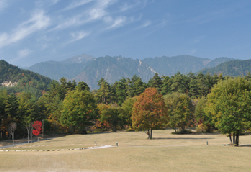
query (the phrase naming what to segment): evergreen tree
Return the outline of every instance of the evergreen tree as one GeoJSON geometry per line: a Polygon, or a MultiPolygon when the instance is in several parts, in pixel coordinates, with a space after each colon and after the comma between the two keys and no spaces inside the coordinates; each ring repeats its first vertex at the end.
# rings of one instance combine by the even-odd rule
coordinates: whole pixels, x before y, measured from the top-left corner
{"type": "Polygon", "coordinates": [[[162,83],[163,85],[162,80],[159,76],[158,73],[154,73],[156,74],[153,76],[154,77],[150,79],[148,83],[148,87],[156,88],[158,91],[159,92],[161,92],[162,88],[162,83]]]}

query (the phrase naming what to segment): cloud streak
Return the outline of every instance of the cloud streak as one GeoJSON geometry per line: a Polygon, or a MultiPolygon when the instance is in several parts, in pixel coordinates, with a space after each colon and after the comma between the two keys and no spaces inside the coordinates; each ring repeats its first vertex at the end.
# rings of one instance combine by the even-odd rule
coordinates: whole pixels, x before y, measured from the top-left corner
{"type": "MultiPolygon", "coordinates": [[[[94,6],[93,6],[87,10],[71,17],[65,20],[65,19],[55,27],[49,31],[52,31],[60,29],[65,29],[71,27],[82,25],[87,23],[92,22],[96,20],[101,19],[108,14],[106,10],[105,10],[108,6],[109,5],[116,1],[114,0],[97,0],[94,6]]],[[[67,10],[72,9],[90,2],[94,0],[83,0],[81,1],[76,1],[64,9],[65,10],[67,10]]]]}
{"type": "Polygon", "coordinates": [[[151,25],[152,22],[150,21],[146,21],[146,23],[145,21],[141,27],[142,28],[149,27],[147,26],[151,25]]]}
{"type": "Polygon", "coordinates": [[[72,38],[73,39],[69,42],[68,43],[74,42],[80,40],[89,35],[89,33],[87,32],[82,31],[78,32],[73,32],[70,34],[72,38]]]}
{"type": "Polygon", "coordinates": [[[127,17],[125,16],[120,16],[115,19],[114,20],[111,26],[107,28],[109,29],[113,28],[122,27],[125,23],[127,21],[127,17]]]}
{"type": "Polygon", "coordinates": [[[31,52],[31,50],[29,49],[22,49],[24,50],[19,50],[17,53],[18,57],[14,59],[11,60],[11,62],[14,62],[24,58],[28,56],[31,52]]]}
{"type": "Polygon", "coordinates": [[[19,50],[18,53],[19,60],[21,58],[23,58],[29,55],[31,52],[29,49],[22,49],[24,50],[19,50]]]}
{"type": "Polygon", "coordinates": [[[54,5],[58,3],[60,0],[52,0],[52,4],[54,5]]]}
{"type": "Polygon", "coordinates": [[[42,11],[38,10],[40,11],[35,11],[35,12],[29,20],[21,24],[15,29],[10,33],[4,33],[0,34],[0,48],[9,44],[17,42],[25,38],[31,34],[42,29],[44,29],[49,26],[50,18],[44,14],[44,11],[42,11]]]}
{"type": "Polygon", "coordinates": [[[82,0],[80,1],[76,1],[72,2],[72,3],[62,10],[62,11],[66,11],[71,10],[78,7],[82,6],[89,3],[90,2],[94,0],[82,0]]]}

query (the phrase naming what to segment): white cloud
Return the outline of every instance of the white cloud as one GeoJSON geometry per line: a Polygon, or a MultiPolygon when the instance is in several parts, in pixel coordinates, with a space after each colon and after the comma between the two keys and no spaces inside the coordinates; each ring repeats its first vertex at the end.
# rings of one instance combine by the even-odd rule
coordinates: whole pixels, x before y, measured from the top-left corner
{"type": "Polygon", "coordinates": [[[104,22],[107,23],[111,23],[113,20],[114,19],[110,16],[105,16],[103,19],[104,22]]]}
{"type": "Polygon", "coordinates": [[[81,31],[79,32],[73,32],[70,34],[72,38],[72,40],[68,43],[73,42],[80,40],[89,35],[89,34],[90,33],[81,31]]]}
{"type": "Polygon", "coordinates": [[[190,49],[190,55],[194,55],[192,54],[196,53],[197,50],[196,49],[192,49],[191,51],[190,49]]]}
{"type": "Polygon", "coordinates": [[[46,44],[43,44],[41,49],[43,50],[47,48],[48,46],[48,44],[44,43],[46,44]]]}
{"type": "Polygon", "coordinates": [[[57,4],[60,0],[36,0],[35,2],[34,0],[35,7],[36,9],[40,9],[49,8],[49,7],[57,4]]]}
{"type": "Polygon", "coordinates": [[[84,17],[81,15],[77,15],[75,16],[74,16],[63,21],[54,28],[49,31],[51,31],[59,29],[64,29],[70,27],[77,26],[75,25],[80,25],[86,23],[86,21],[82,19],[84,17]]]}
{"type": "Polygon", "coordinates": [[[190,42],[193,44],[195,44],[200,42],[206,38],[206,35],[202,35],[202,36],[197,37],[190,42]]]}
{"type": "Polygon", "coordinates": [[[58,3],[60,0],[52,0],[52,4],[54,5],[58,3]]]}
{"type": "Polygon", "coordinates": [[[123,11],[121,12],[129,10],[136,7],[143,8],[145,8],[148,3],[152,3],[153,1],[152,2],[148,2],[148,0],[137,0],[133,1],[136,2],[131,4],[125,3],[120,7],[120,11],[123,11]]]}
{"type": "Polygon", "coordinates": [[[128,5],[130,4],[125,3],[120,7],[120,11],[126,11],[133,8],[141,3],[142,2],[138,1],[134,4],[128,5]]]}
{"type": "Polygon", "coordinates": [[[81,0],[79,1],[75,1],[73,2],[68,6],[61,11],[64,11],[71,10],[78,7],[86,4],[94,0],[81,0]]]}
{"type": "Polygon", "coordinates": [[[5,8],[7,7],[7,0],[0,0],[0,11],[1,11],[5,8]]]}
{"type": "Polygon", "coordinates": [[[31,52],[31,50],[27,49],[22,49],[24,50],[19,50],[17,53],[18,57],[17,55],[17,58],[11,60],[10,62],[12,63],[19,60],[24,58],[28,56],[31,52]]]}
{"type": "Polygon", "coordinates": [[[121,6],[120,10],[122,11],[126,11],[134,6],[131,5],[130,7],[128,4],[123,4],[123,6],[121,6]]]}
{"type": "Polygon", "coordinates": [[[104,9],[92,9],[91,11],[90,9],[89,16],[89,20],[94,20],[102,17],[105,16],[106,12],[105,13],[104,9]]]}
{"type": "Polygon", "coordinates": [[[110,4],[112,4],[116,2],[116,0],[98,0],[97,6],[95,7],[100,8],[105,8],[110,4]]]}
{"type": "Polygon", "coordinates": [[[151,25],[152,22],[151,21],[148,21],[144,22],[144,24],[140,27],[149,27],[147,26],[151,25]]]}
{"type": "Polygon", "coordinates": [[[39,30],[44,29],[49,26],[50,19],[49,17],[44,15],[44,11],[39,11],[41,10],[37,11],[36,11],[29,20],[21,24],[14,30],[10,33],[4,33],[0,34],[0,48],[6,45],[17,42],[23,39],[33,33],[39,30]]]}
{"type": "MultiPolygon", "coordinates": [[[[64,29],[70,27],[72,27],[85,24],[96,20],[101,19],[105,16],[108,15],[107,11],[105,10],[108,6],[109,5],[117,1],[115,0],[96,0],[94,6],[88,9],[83,12],[66,19],[64,19],[54,28],[49,31],[51,31],[59,29],[64,29]]],[[[67,7],[67,9],[75,7],[77,7],[77,3],[79,6],[81,2],[83,3],[86,2],[87,4],[87,1],[89,2],[92,0],[86,0],[84,1],[78,1],[78,4],[76,0],[74,4],[67,7]]]]}
{"type": "Polygon", "coordinates": [[[125,17],[127,16],[120,16],[118,17],[114,20],[112,25],[109,27],[107,28],[114,28],[123,26],[125,23],[127,18],[125,17]]]}
{"type": "Polygon", "coordinates": [[[21,58],[23,58],[27,56],[31,53],[31,50],[27,49],[22,49],[24,50],[19,50],[18,52],[18,56],[19,60],[21,58]]]}

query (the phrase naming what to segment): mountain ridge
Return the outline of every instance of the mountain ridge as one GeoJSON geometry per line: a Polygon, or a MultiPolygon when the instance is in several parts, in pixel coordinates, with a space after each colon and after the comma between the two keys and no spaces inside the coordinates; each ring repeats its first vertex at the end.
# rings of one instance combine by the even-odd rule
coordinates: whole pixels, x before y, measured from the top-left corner
{"type": "Polygon", "coordinates": [[[202,69],[202,70],[198,72],[200,72],[204,74],[208,73],[212,75],[217,74],[223,73],[221,74],[224,76],[246,76],[250,71],[251,73],[251,59],[249,60],[235,60],[229,61],[222,63],[221,63],[214,67],[210,68],[202,69]]]}
{"type": "Polygon", "coordinates": [[[184,74],[191,72],[195,73],[205,68],[212,67],[224,62],[235,59],[225,57],[217,58],[213,60],[206,58],[202,58],[189,55],[182,55],[174,56],[170,57],[166,56],[151,58],[146,58],[142,60],[122,57],[120,56],[116,56],[114,57],[108,56],[96,58],[89,55],[84,54],[79,56],[75,56],[59,62],[53,61],[46,62],[35,64],[28,69],[53,79],[58,80],[63,77],[67,78],[69,80],[84,81],[89,85],[91,89],[97,89],[97,81],[103,78],[107,80],[107,82],[112,83],[122,78],[122,77],[129,78],[133,76],[133,75],[137,75],[142,78],[142,80],[146,82],[156,73],[160,75],[168,76],[172,76],[179,71],[184,74]]]}

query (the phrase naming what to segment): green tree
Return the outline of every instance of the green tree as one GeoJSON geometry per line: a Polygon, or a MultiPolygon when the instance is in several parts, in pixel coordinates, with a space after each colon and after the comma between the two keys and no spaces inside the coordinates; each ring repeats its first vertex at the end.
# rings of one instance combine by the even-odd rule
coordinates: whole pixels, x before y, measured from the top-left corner
{"type": "Polygon", "coordinates": [[[112,129],[112,131],[116,132],[116,128],[119,126],[121,127],[123,124],[121,120],[121,118],[119,114],[121,113],[121,108],[119,107],[115,104],[111,104],[107,105],[103,104],[99,104],[98,107],[100,115],[100,118],[97,120],[100,122],[100,126],[103,131],[104,127],[107,129],[110,128],[112,129]]]}
{"type": "Polygon", "coordinates": [[[170,81],[172,81],[170,77],[168,76],[164,76],[163,79],[162,89],[161,94],[164,95],[165,95],[171,92],[171,88],[172,82],[170,81]]]}
{"type": "Polygon", "coordinates": [[[132,78],[131,83],[131,89],[132,89],[131,93],[131,97],[138,96],[140,94],[144,92],[145,88],[144,82],[142,80],[139,76],[134,75],[132,78]]]}
{"type": "Polygon", "coordinates": [[[101,103],[105,103],[105,104],[110,102],[111,90],[110,84],[103,79],[105,78],[101,78],[98,82],[98,86],[100,87],[97,92],[98,102],[101,103]]]}
{"type": "Polygon", "coordinates": [[[72,127],[73,128],[73,132],[75,132],[75,129],[80,129],[81,133],[85,133],[85,127],[89,126],[93,124],[94,120],[98,118],[98,111],[97,107],[96,102],[92,94],[88,91],[77,90],[73,90],[68,92],[63,103],[63,107],[61,115],[60,120],[62,124],[68,127],[72,127]]]}
{"type": "Polygon", "coordinates": [[[164,97],[165,103],[168,108],[168,109],[170,116],[170,120],[169,125],[175,129],[177,127],[181,128],[181,132],[185,132],[185,128],[190,121],[191,123],[191,121],[193,117],[194,107],[190,98],[187,94],[182,94],[177,92],[173,92],[175,93],[165,95],[164,97]]]}
{"type": "Polygon", "coordinates": [[[162,80],[159,76],[158,73],[154,73],[156,74],[149,80],[148,85],[149,87],[156,88],[160,93],[162,89],[162,83],[163,85],[162,80]]]}
{"type": "Polygon", "coordinates": [[[120,79],[116,84],[116,97],[118,105],[121,105],[125,100],[127,96],[126,92],[127,93],[126,87],[127,89],[126,83],[126,79],[124,78],[120,79]]]}
{"type": "Polygon", "coordinates": [[[172,84],[170,88],[171,92],[187,93],[188,94],[189,85],[190,79],[188,76],[184,75],[179,72],[178,72],[173,76],[171,77],[172,81],[172,84]]]}
{"type": "Polygon", "coordinates": [[[251,122],[250,124],[251,118],[251,82],[246,80],[243,78],[237,77],[239,78],[229,78],[223,81],[221,80],[212,88],[211,92],[207,97],[208,101],[206,105],[205,110],[209,118],[211,118],[215,126],[224,134],[229,134],[230,140],[231,142],[233,139],[233,144],[239,146],[239,136],[242,130],[250,128],[251,122]],[[234,135],[232,140],[231,135],[234,135]]]}
{"type": "Polygon", "coordinates": [[[28,134],[28,143],[29,141],[29,137],[32,137],[31,128],[31,123],[36,120],[37,120],[38,116],[37,117],[36,104],[36,98],[32,95],[29,93],[20,93],[22,94],[18,95],[18,112],[19,118],[21,118],[22,125],[25,126],[26,129],[28,134]]]}
{"type": "Polygon", "coordinates": [[[190,79],[189,86],[189,93],[188,95],[193,99],[195,99],[198,95],[198,82],[195,75],[193,73],[189,73],[188,75],[190,79]]]}
{"type": "Polygon", "coordinates": [[[78,82],[78,85],[76,87],[76,89],[81,90],[85,91],[84,90],[90,91],[90,88],[87,83],[86,83],[82,81],[78,82]]]}
{"type": "Polygon", "coordinates": [[[137,99],[137,97],[131,97],[133,98],[128,97],[124,102],[121,107],[122,110],[120,114],[121,120],[122,120],[124,125],[129,125],[127,126],[132,127],[132,111],[134,103],[137,99]]]}
{"type": "Polygon", "coordinates": [[[202,96],[198,101],[198,103],[196,105],[194,115],[195,119],[197,124],[198,130],[209,132],[211,132],[211,128],[213,127],[212,119],[207,116],[205,112],[205,109],[207,101],[206,97],[202,96]]]}

